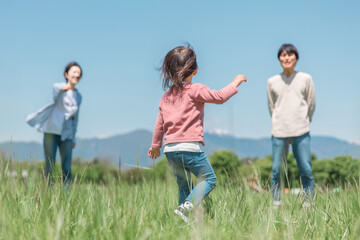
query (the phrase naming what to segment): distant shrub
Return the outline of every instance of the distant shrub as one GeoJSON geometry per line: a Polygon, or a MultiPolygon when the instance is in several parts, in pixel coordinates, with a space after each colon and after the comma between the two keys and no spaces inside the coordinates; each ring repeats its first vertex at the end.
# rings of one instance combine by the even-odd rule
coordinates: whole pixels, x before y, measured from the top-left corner
{"type": "Polygon", "coordinates": [[[122,179],[126,182],[130,184],[135,184],[140,183],[144,181],[144,174],[142,169],[134,168],[131,169],[126,171],[122,174],[122,179]]]}
{"type": "Polygon", "coordinates": [[[326,159],[319,161],[313,162],[313,173],[315,180],[316,184],[321,185],[336,186],[343,185],[349,183],[354,183],[354,180],[359,182],[360,174],[360,161],[349,156],[339,156],[332,159],[326,159]]]}
{"type": "Polygon", "coordinates": [[[99,162],[83,162],[81,163],[73,164],[72,166],[72,170],[73,178],[80,182],[85,182],[90,183],[90,182],[98,184],[108,184],[110,180],[114,179],[112,178],[117,178],[118,172],[117,168],[114,167],[114,166],[107,163],[99,162]]]}
{"type": "MultiPolygon", "coordinates": [[[[113,181],[134,184],[150,181],[167,181],[174,178],[166,158],[158,160],[154,166],[148,169],[139,168],[135,168],[120,172],[112,163],[99,159],[89,162],[84,161],[78,158],[73,158],[72,171],[74,180],[81,183],[108,184],[113,181]]],[[[244,180],[251,182],[256,182],[263,187],[269,187],[272,174],[272,156],[270,155],[260,159],[245,159],[241,160],[234,152],[225,150],[219,150],[208,156],[215,172],[219,183],[233,183],[238,184],[244,180]],[[251,160],[251,164],[247,163],[251,160]]],[[[349,156],[339,156],[332,159],[317,160],[315,155],[312,153],[312,166],[314,179],[317,186],[327,186],[332,187],[339,186],[343,186],[347,184],[359,184],[360,178],[360,161],[349,156]]],[[[28,171],[30,175],[36,175],[42,177],[44,173],[44,162],[18,162],[9,160],[5,157],[0,157],[0,175],[5,176],[10,172],[16,171],[19,175],[23,169],[28,171]]],[[[300,187],[300,180],[299,171],[294,156],[291,152],[287,159],[286,168],[282,168],[284,179],[284,183],[285,187],[300,187]]],[[[61,167],[58,160],[53,173],[56,180],[60,182],[62,179],[61,167]]]]}
{"type": "Polygon", "coordinates": [[[161,180],[166,180],[170,178],[168,177],[172,177],[171,169],[169,168],[167,159],[165,158],[167,157],[164,157],[158,161],[152,168],[148,170],[144,170],[144,174],[146,179],[150,179],[153,178],[161,180]]]}
{"type": "MultiPolygon", "coordinates": [[[[270,183],[270,179],[272,175],[272,156],[270,155],[267,156],[261,159],[259,159],[254,162],[253,163],[255,167],[258,174],[258,176],[262,185],[266,185],[270,183]]],[[[245,176],[248,176],[249,173],[252,173],[252,170],[248,168],[250,168],[249,164],[245,164],[244,167],[243,172],[245,176]]]]}
{"type": "Polygon", "coordinates": [[[230,179],[234,181],[239,180],[240,176],[240,168],[242,164],[242,162],[240,158],[232,151],[224,150],[220,150],[213,153],[209,156],[210,162],[218,179],[218,182],[222,182],[223,180],[230,179]]]}
{"type": "MultiPolygon", "coordinates": [[[[284,183],[285,187],[300,187],[300,176],[296,160],[293,153],[289,153],[286,160],[286,164],[284,161],[281,167],[282,177],[284,179],[284,183]]],[[[271,185],[272,169],[273,164],[272,159],[272,154],[265,157],[257,160],[253,162],[254,166],[255,166],[260,178],[262,185],[271,185]]],[[[249,167],[245,165],[242,171],[246,175],[249,171],[249,167]]],[[[316,157],[313,153],[311,156],[313,162],[316,161],[316,157]]]]}

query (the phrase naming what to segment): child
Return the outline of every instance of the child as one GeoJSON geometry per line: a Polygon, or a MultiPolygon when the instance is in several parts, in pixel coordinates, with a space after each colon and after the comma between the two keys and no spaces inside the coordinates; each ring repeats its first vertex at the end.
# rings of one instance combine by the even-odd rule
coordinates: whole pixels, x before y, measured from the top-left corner
{"type": "Polygon", "coordinates": [[[170,167],[172,168],[177,179],[177,183],[179,188],[179,209],[174,212],[179,215],[187,222],[186,214],[195,206],[199,205],[205,196],[207,196],[216,185],[216,177],[207,157],[201,148],[204,144],[203,135],[203,130],[204,108],[205,103],[210,103],[221,104],[225,102],[237,93],[237,87],[246,79],[244,75],[237,75],[232,82],[224,88],[218,91],[210,90],[207,86],[196,83],[192,83],[192,77],[196,75],[198,69],[197,65],[195,52],[190,47],[179,46],[167,53],[163,62],[161,69],[164,90],[169,89],[163,96],[159,104],[159,111],[153,134],[152,145],[148,152],[148,156],[153,159],[160,156],[160,149],[162,146],[162,140],[164,135],[164,151],[170,167]],[[189,184],[191,175],[190,172],[194,174],[200,182],[191,192],[189,184]]]}

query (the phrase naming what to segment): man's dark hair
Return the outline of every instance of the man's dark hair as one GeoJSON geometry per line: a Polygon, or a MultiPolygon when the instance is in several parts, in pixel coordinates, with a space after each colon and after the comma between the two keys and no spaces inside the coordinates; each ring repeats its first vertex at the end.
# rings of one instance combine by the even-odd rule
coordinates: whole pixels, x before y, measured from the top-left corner
{"type": "Polygon", "coordinates": [[[283,44],[278,51],[278,58],[279,60],[280,56],[282,53],[284,51],[289,54],[295,54],[297,60],[299,59],[299,55],[297,50],[295,46],[291,44],[283,44]]]}

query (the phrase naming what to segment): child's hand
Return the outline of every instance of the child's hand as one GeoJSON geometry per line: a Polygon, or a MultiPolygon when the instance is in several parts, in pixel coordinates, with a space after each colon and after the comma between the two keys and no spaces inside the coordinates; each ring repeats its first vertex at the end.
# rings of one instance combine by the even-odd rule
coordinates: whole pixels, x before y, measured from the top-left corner
{"type": "Polygon", "coordinates": [[[160,156],[160,149],[158,148],[150,148],[148,152],[148,156],[152,159],[155,159],[160,156]]]}
{"type": "Polygon", "coordinates": [[[242,74],[237,75],[234,79],[233,78],[232,85],[233,83],[235,87],[238,87],[241,83],[245,81],[245,82],[247,81],[246,77],[242,74]]]}

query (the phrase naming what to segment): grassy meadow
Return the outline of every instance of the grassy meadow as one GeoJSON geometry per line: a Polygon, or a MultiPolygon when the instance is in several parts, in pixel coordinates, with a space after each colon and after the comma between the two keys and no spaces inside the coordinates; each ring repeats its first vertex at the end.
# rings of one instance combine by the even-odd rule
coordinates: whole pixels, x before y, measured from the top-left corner
{"type": "Polygon", "coordinates": [[[220,183],[201,206],[190,217],[191,221],[197,218],[197,223],[186,224],[179,216],[174,214],[177,204],[177,186],[174,178],[170,176],[164,180],[157,178],[154,171],[154,177],[144,178],[138,182],[125,181],[121,178],[111,178],[104,184],[96,184],[84,181],[83,176],[92,169],[85,166],[75,178],[73,183],[69,189],[64,189],[60,181],[49,188],[44,182],[40,174],[28,165],[29,175],[25,182],[20,178],[6,177],[5,171],[9,165],[2,164],[0,183],[0,239],[358,239],[360,235],[360,190],[357,182],[349,183],[347,188],[335,192],[318,187],[314,205],[309,208],[302,206],[302,198],[298,195],[288,194],[283,196],[283,205],[277,209],[273,209],[270,192],[255,193],[248,189],[241,181],[220,183]]]}

